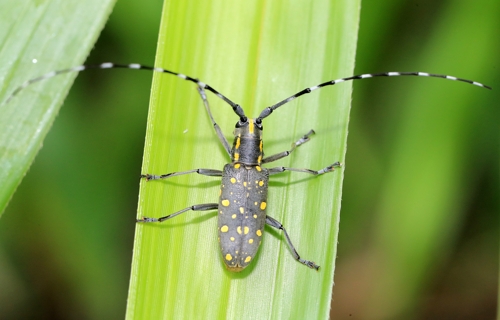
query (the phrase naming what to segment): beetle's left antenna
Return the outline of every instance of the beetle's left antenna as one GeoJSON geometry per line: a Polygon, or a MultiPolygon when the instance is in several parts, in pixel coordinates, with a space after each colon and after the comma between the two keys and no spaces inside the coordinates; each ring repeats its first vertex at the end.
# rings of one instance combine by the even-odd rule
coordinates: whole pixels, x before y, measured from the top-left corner
{"type": "Polygon", "coordinates": [[[48,79],[64,73],[79,72],[90,69],[109,69],[120,68],[140,70],[147,70],[155,72],[166,73],[173,75],[185,80],[190,81],[198,85],[199,87],[212,92],[218,97],[230,105],[235,113],[242,119],[246,119],[243,109],[237,104],[233,102],[229,99],[207,84],[189,76],[162,68],[147,66],[139,64],[119,64],[108,62],[104,63],[91,65],[82,65],[70,68],[50,72],[38,77],[28,80],[15,89],[9,97],[3,102],[0,105],[4,105],[8,103],[21,91],[30,85],[34,83],[48,79]]]}

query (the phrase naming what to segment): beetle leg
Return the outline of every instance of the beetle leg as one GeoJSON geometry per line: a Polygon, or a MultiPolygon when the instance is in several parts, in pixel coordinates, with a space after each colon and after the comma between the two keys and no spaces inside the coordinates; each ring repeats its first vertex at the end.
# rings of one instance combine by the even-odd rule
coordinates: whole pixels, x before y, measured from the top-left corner
{"type": "Polygon", "coordinates": [[[265,158],[262,161],[262,163],[267,163],[275,161],[288,156],[298,147],[303,144],[309,141],[311,135],[315,134],[314,130],[310,130],[310,131],[298,140],[296,142],[292,143],[292,147],[290,150],[275,154],[265,158]]]}
{"type": "Polygon", "coordinates": [[[277,167],[268,169],[270,175],[278,174],[287,171],[292,171],[297,172],[306,173],[314,175],[319,175],[330,172],[334,171],[335,168],[341,167],[341,163],[339,162],[335,162],[335,163],[317,171],[309,169],[294,168],[282,167],[277,167]]]}
{"type": "Polygon", "coordinates": [[[146,178],[147,181],[165,179],[173,177],[192,173],[196,173],[207,176],[222,176],[222,171],[213,169],[208,169],[198,168],[200,169],[195,169],[187,171],[179,172],[174,172],[166,174],[161,175],[141,174],[141,178],[146,178]]]}
{"type": "Polygon", "coordinates": [[[191,206],[171,214],[163,217],[157,218],[142,217],[141,219],[137,219],[136,222],[162,222],[166,220],[170,219],[187,211],[203,211],[217,209],[218,207],[218,203],[209,203],[205,204],[200,204],[191,206]]]}
{"type": "Polygon", "coordinates": [[[293,245],[287,232],[283,225],[280,222],[269,216],[267,216],[266,219],[266,223],[270,226],[283,231],[284,232],[288,247],[289,247],[292,253],[292,254],[296,260],[312,269],[319,270],[320,266],[317,265],[312,261],[301,259],[300,256],[297,251],[293,245]]]}
{"type": "Polygon", "coordinates": [[[218,138],[229,156],[231,157],[231,149],[228,142],[217,123],[215,121],[211,113],[209,103],[206,94],[205,90],[202,87],[198,86],[197,88],[206,110],[208,114],[216,133],[218,138]]]}

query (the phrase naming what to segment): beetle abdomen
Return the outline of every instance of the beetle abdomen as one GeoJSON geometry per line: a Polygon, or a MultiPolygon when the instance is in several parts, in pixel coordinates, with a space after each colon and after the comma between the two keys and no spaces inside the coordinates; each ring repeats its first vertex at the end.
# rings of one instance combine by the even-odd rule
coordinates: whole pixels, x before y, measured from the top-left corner
{"type": "Polygon", "coordinates": [[[247,166],[237,163],[235,164],[226,164],[223,171],[221,190],[218,213],[218,225],[219,241],[223,259],[227,267],[232,271],[241,271],[252,261],[256,254],[260,245],[264,230],[266,219],[267,193],[269,175],[267,169],[257,166],[247,166]]]}

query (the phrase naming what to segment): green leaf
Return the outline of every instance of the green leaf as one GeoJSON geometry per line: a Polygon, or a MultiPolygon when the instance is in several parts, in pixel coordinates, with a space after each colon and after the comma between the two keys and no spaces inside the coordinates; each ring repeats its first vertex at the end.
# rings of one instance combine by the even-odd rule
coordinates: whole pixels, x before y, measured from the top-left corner
{"type": "MultiPolygon", "coordinates": [[[[298,173],[286,173],[271,177],[267,214],[283,223],[300,255],[321,265],[319,273],[294,261],[282,233],[267,227],[261,249],[252,264],[241,273],[232,273],[224,268],[217,242],[216,212],[202,213],[187,212],[162,224],[137,224],[127,311],[127,319],[194,318],[298,318],[327,318],[329,313],[336,251],[343,169],[317,178],[298,173]]],[[[234,3],[222,2],[205,3],[185,1],[165,4],[156,65],[201,79],[243,107],[247,115],[255,117],[264,108],[283,99],[304,88],[353,73],[360,5],[358,1],[318,1],[306,6],[283,1],[234,3]]],[[[214,133],[194,85],[167,74],[157,74],[154,79],[142,173],[158,174],[201,168],[221,169],[228,159],[214,133]]],[[[320,90],[285,105],[264,121],[265,149],[268,155],[289,149],[291,143],[313,128],[317,134],[289,157],[269,166],[281,166],[318,169],[344,159],[351,94],[350,82],[320,90]]],[[[195,204],[217,202],[220,180],[193,174],[162,181],[141,182],[138,216],[161,217],[195,204]]],[[[214,117],[228,138],[237,119],[228,105],[210,93],[209,99],[214,117]]]]}
{"type": "MultiPolygon", "coordinates": [[[[486,226],[492,224],[481,219],[481,214],[488,219],[494,209],[488,207],[488,191],[495,195],[486,179],[487,175],[495,175],[490,181],[498,181],[498,176],[490,169],[498,164],[492,150],[496,147],[492,133],[498,131],[498,107],[490,102],[498,92],[491,65],[498,53],[496,37],[500,2],[484,1],[478,3],[448,2],[431,17],[422,7],[418,19],[410,18],[405,30],[415,30],[410,34],[400,32],[384,35],[384,28],[394,30],[401,25],[398,19],[409,10],[402,8],[402,1],[392,1],[383,5],[384,16],[373,14],[382,4],[371,3],[364,6],[363,24],[368,43],[360,48],[358,58],[364,57],[360,70],[414,70],[445,74],[472,79],[493,86],[493,91],[451,81],[424,79],[363,82],[356,86],[356,102],[360,98],[365,100],[367,107],[356,111],[366,121],[351,128],[351,132],[364,133],[375,156],[371,166],[366,166],[366,155],[350,151],[348,159],[351,169],[355,166],[356,157],[363,159],[358,166],[357,177],[350,175],[351,195],[356,190],[355,201],[361,205],[355,213],[358,221],[371,219],[370,230],[362,230],[369,238],[362,237],[363,243],[355,252],[363,251],[362,257],[351,258],[354,262],[362,259],[368,268],[356,272],[371,274],[370,281],[361,289],[371,300],[360,317],[386,319],[433,318],[429,310],[439,310],[440,318],[455,318],[451,310],[457,314],[465,314],[467,309],[487,309],[483,306],[473,307],[463,301],[471,300],[462,292],[488,292],[475,277],[485,279],[488,272],[480,256],[489,254],[471,234],[479,234],[486,239],[487,230],[477,231],[475,224],[486,226]],[[371,200],[364,198],[358,184],[361,178],[373,187],[371,200]],[[393,43],[392,50],[379,46],[372,51],[376,43],[393,43]],[[454,300],[453,307],[443,306],[443,299],[454,300]],[[387,61],[382,66],[379,57],[386,56],[387,61]],[[475,252],[477,256],[467,256],[467,250],[475,252]],[[439,295],[440,299],[428,299],[439,295]],[[461,266],[460,261],[468,262],[461,266]]],[[[350,135],[350,145],[358,144],[355,135],[350,135]]],[[[357,274],[352,280],[357,283],[359,279],[357,274]]],[[[481,240],[489,244],[490,240],[481,240]]]]}
{"type": "Polygon", "coordinates": [[[6,104],[5,101],[17,87],[29,79],[51,71],[80,64],[84,61],[105,23],[113,5],[113,0],[100,1],[96,0],[84,1],[65,0],[20,2],[12,0],[0,3],[0,42],[2,46],[0,52],[0,77],[2,84],[0,91],[0,180],[0,215],[5,208],[12,195],[29,168],[42,144],[45,137],[74,78],[76,73],[60,76],[50,80],[31,85],[6,104]]]}

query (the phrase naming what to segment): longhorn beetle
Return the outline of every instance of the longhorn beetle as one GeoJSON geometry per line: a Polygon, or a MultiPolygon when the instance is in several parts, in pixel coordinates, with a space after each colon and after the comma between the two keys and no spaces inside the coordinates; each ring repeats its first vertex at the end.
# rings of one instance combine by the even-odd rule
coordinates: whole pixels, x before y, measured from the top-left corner
{"type": "Polygon", "coordinates": [[[197,211],[218,210],[218,237],[223,260],[229,271],[240,272],[253,260],[261,243],[265,224],[283,231],[287,244],[296,260],[310,268],[318,270],[319,266],[311,261],[302,259],[294,247],[286,230],[280,222],[266,214],[268,184],[269,176],[288,171],[293,171],[317,176],[330,172],[341,165],[339,161],[319,170],[291,168],[282,166],[266,169],[262,165],[287,157],[298,147],[310,140],[313,129],[292,144],[290,149],[270,156],[264,157],[262,134],[263,130],[262,121],[274,111],[283,105],[303,95],[324,87],[351,80],[385,76],[413,76],[434,77],[464,82],[484,88],[492,88],[477,82],[451,76],[419,72],[392,72],[357,75],[325,82],[315,86],[306,88],[283,100],[264,109],[257,118],[248,118],[245,114],[243,108],[220,93],[209,85],[189,76],[164,69],[136,64],[127,64],[103,63],[98,65],[84,65],[52,72],[27,81],[17,88],[13,92],[3,103],[6,104],[23,89],[33,83],[50,78],[63,73],[83,71],[89,69],[109,69],[116,68],[139,69],[171,74],[195,84],[217,136],[231,160],[222,170],[200,168],[181,172],[174,172],[160,175],[146,174],[141,175],[146,181],[166,179],[177,176],[195,173],[207,176],[222,177],[220,194],[218,203],[196,204],[159,218],[145,217],[135,220],[141,223],[162,222],[188,211],[197,211]],[[239,118],[235,125],[233,146],[231,148],[212,115],[206,93],[206,89],[211,92],[231,106],[234,112],[239,118]]]}

